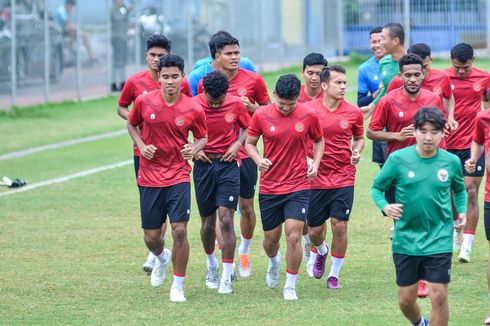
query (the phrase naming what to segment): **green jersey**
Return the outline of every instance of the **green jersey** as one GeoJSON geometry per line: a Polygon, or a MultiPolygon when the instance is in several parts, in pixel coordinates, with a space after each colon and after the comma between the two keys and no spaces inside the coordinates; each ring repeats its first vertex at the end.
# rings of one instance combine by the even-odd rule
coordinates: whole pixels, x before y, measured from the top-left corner
{"type": "Polygon", "coordinates": [[[397,151],[391,154],[379,174],[375,179],[371,191],[371,195],[377,206],[382,210],[388,203],[384,196],[384,191],[388,190],[391,185],[395,185],[395,193],[396,203],[403,204],[403,213],[399,220],[396,220],[392,243],[392,249],[394,253],[418,256],[425,256],[443,253],[452,253],[453,225],[453,218],[451,202],[451,189],[458,213],[466,213],[467,205],[467,196],[464,183],[462,167],[458,157],[440,148],[434,157],[424,158],[420,156],[414,145],[397,151]]]}
{"type": "Polygon", "coordinates": [[[385,55],[379,62],[379,67],[381,75],[381,80],[384,86],[382,90],[374,100],[373,103],[376,105],[381,98],[385,95],[389,85],[391,81],[399,72],[399,61],[394,61],[391,55],[385,55]]]}

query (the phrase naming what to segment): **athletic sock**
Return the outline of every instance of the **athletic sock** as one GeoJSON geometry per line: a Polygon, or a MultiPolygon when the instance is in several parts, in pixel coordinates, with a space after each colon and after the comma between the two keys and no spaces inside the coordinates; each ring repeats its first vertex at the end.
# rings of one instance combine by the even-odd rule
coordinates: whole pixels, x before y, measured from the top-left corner
{"type": "Polygon", "coordinates": [[[344,256],[337,255],[333,253],[332,252],[331,259],[331,267],[329,275],[330,278],[332,276],[338,279],[342,265],[344,261],[344,256]]]}
{"type": "Polygon", "coordinates": [[[284,288],[291,288],[295,289],[295,286],[298,275],[298,272],[293,272],[289,270],[286,270],[286,282],[284,288]]]}
{"type": "Polygon", "coordinates": [[[214,250],[213,253],[209,254],[206,254],[207,258],[207,263],[210,268],[218,267],[218,262],[214,250]]]}
{"type": "Polygon", "coordinates": [[[157,255],[155,255],[156,257],[160,263],[161,264],[166,264],[168,261],[168,257],[165,250],[161,250],[163,251],[157,255]]]}
{"type": "Polygon", "coordinates": [[[276,256],[270,257],[269,256],[269,260],[272,264],[276,265],[280,264],[280,258],[278,254],[274,255],[276,256]]]}
{"type": "Polygon", "coordinates": [[[314,264],[315,261],[318,255],[318,251],[315,249],[317,248],[311,247],[310,252],[310,257],[308,261],[308,264],[314,264]]]}
{"type": "Polygon", "coordinates": [[[326,256],[324,255],[328,254],[328,250],[324,241],[321,245],[317,246],[316,247],[316,248],[318,252],[321,256],[326,256]]]}
{"type": "Polygon", "coordinates": [[[172,288],[184,289],[183,288],[185,278],[185,274],[179,274],[174,272],[173,277],[173,281],[172,288]]]}
{"type": "Polygon", "coordinates": [[[475,236],[475,232],[471,231],[464,231],[463,234],[463,239],[462,248],[464,248],[470,250],[471,250],[473,241],[475,236]]]}
{"type": "Polygon", "coordinates": [[[303,238],[305,245],[311,245],[311,241],[309,235],[307,234],[302,236],[304,237],[303,238]]]}
{"type": "Polygon", "coordinates": [[[222,262],[223,270],[222,274],[222,278],[225,279],[231,278],[231,277],[233,270],[233,260],[229,260],[223,259],[222,262]]]}
{"type": "Polygon", "coordinates": [[[248,238],[247,238],[242,235],[241,236],[241,240],[239,248],[239,254],[242,255],[249,254],[250,246],[252,239],[252,237],[248,238]]]}

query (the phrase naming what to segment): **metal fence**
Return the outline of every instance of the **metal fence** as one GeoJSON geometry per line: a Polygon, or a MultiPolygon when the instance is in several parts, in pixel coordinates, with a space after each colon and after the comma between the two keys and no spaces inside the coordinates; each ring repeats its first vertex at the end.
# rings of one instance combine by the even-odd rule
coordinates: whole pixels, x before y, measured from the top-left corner
{"type": "Polygon", "coordinates": [[[69,100],[78,100],[110,94],[131,74],[146,68],[145,59],[146,39],[154,33],[162,33],[172,40],[172,52],[184,56],[188,72],[197,59],[208,56],[208,38],[218,30],[227,30],[240,40],[242,55],[249,57],[262,70],[300,63],[305,54],[312,51],[323,52],[326,56],[343,55],[352,52],[368,53],[369,29],[395,20],[405,25],[410,42],[427,42],[436,51],[447,51],[455,43],[465,41],[478,48],[487,48],[490,43],[489,21],[490,0],[348,0],[342,1],[324,0],[79,0],[70,5],[70,0],[0,0],[0,108],[7,109],[14,105],[22,106],[69,100]]]}

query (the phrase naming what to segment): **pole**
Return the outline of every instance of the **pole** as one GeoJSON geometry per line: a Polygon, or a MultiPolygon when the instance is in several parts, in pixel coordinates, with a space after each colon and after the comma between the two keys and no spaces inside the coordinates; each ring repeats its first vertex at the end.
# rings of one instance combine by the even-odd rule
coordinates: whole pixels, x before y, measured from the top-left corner
{"type": "Polygon", "coordinates": [[[405,46],[406,48],[410,47],[411,43],[411,33],[410,14],[410,0],[404,0],[404,13],[403,17],[404,21],[405,39],[405,46]]]}
{"type": "Polygon", "coordinates": [[[16,52],[17,43],[16,36],[17,38],[16,27],[16,0],[11,0],[11,64],[11,105],[14,106],[16,105],[17,89],[17,62],[16,57],[17,53],[16,52]]]}
{"type": "Polygon", "coordinates": [[[49,71],[50,63],[50,37],[49,33],[50,33],[49,25],[48,12],[48,0],[44,0],[44,13],[43,17],[44,21],[44,101],[46,105],[49,101],[49,97],[50,75],[50,69],[49,71]]]}
{"type": "Polygon", "coordinates": [[[81,74],[81,58],[80,53],[81,41],[81,37],[80,32],[81,34],[80,23],[80,12],[79,8],[80,4],[80,1],[77,1],[75,6],[76,10],[76,23],[75,21],[76,27],[76,95],[77,101],[81,101],[81,85],[82,81],[81,74]]]}

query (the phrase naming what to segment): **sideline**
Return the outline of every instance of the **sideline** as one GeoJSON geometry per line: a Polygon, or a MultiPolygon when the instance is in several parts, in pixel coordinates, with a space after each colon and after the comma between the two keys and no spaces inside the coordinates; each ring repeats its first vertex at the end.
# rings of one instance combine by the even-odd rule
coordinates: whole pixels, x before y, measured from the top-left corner
{"type": "Polygon", "coordinates": [[[32,184],[19,188],[0,193],[0,197],[3,197],[20,193],[28,191],[42,187],[65,182],[70,180],[87,176],[101,172],[133,164],[133,159],[124,161],[113,164],[107,165],[92,169],[84,171],[79,172],[74,174],[62,177],[48,180],[37,183],[32,184]]]}
{"type": "Polygon", "coordinates": [[[71,140],[30,148],[23,150],[13,152],[0,155],[0,161],[5,160],[27,156],[36,153],[52,149],[57,149],[83,143],[88,142],[96,141],[104,139],[112,138],[124,135],[127,135],[127,129],[122,129],[117,131],[100,134],[86,137],[73,139],[71,140]]]}

